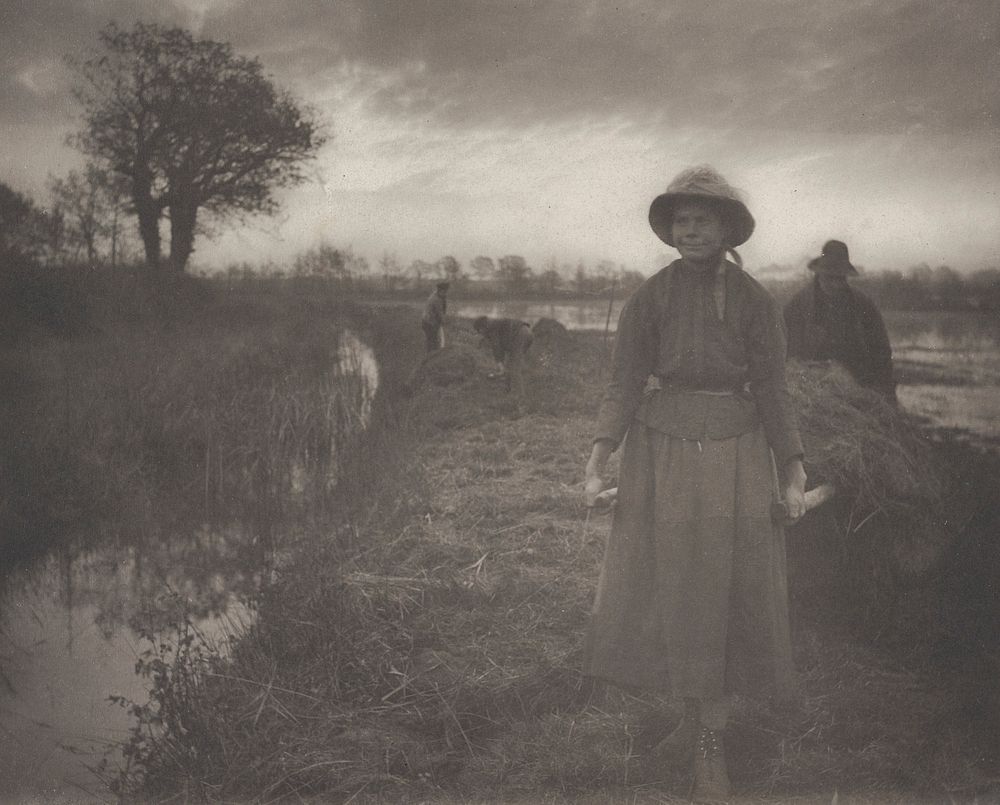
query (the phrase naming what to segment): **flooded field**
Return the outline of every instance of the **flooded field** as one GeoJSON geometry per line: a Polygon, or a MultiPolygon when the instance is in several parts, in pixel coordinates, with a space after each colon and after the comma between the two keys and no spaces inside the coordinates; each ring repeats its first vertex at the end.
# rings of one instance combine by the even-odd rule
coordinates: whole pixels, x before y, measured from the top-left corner
{"type": "Polygon", "coordinates": [[[992,314],[969,312],[914,312],[888,311],[885,316],[891,339],[899,384],[898,396],[903,407],[912,413],[926,418],[936,426],[957,430],[957,435],[995,447],[1000,441],[1000,321],[992,314]]]}

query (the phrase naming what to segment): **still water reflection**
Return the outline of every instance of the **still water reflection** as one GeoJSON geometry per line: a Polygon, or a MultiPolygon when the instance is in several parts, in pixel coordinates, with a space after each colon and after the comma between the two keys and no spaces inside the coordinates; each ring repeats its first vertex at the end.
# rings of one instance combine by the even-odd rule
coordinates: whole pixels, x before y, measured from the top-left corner
{"type": "Polygon", "coordinates": [[[613,300],[603,300],[551,303],[516,301],[494,302],[465,302],[458,300],[451,303],[448,313],[461,317],[473,318],[483,315],[493,318],[509,317],[521,319],[533,324],[540,318],[553,318],[570,330],[603,330],[607,324],[612,331],[616,328],[618,316],[625,299],[620,294],[613,300]],[[610,318],[608,313],[609,301],[611,309],[610,318]]]}
{"type": "Polygon", "coordinates": [[[900,384],[898,394],[902,406],[909,412],[924,417],[935,425],[960,431],[972,442],[996,448],[1000,443],[1000,318],[990,313],[968,312],[916,312],[888,311],[885,315],[900,384]]]}
{"type": "MultiPolygon", "coordinates": [[[[0,579],[0,802],[105,802],[113,799],[94,768],[106,756],[113,767],[121,761],[118,746],[134,723],[124,708],[108,700],[113,695],[141,704],[148,702],[148,681],[136,674],[136,661],[151,646],[145,634],[171,639],[174,627],[186,617],[207,643],[224,653],[229,640],[254,621],[253,598],[281,558],[282,545],[274,535],[286,529],[262,522],[198,526],[186,531],[137,534],[125,524],[87,550],[54,552],[29,569],[0,579]]],[[[347,429],[366,426],[380,378],[374,354],[355,333],[344,332],[339,342],[329,401],[330,410],[347,429]]]]}
{"type": "Polygon", "coordinates": [[[4,674],[0,708],[0,788],[5,801],[44,796],[46,803],[55,797],[107,799],[100,782],[90,770],[107,752],[112,765],[121,760],[115,745],[126,737],[130,721],[125,709],[108,701],[112,693],[140,703],[147,701],[146,681],[135,674],[136,659],[150,644],[139,635],[149,629],[156,634],[185,614],[210,643],[224,649],[226,637],[246,625],[253,616],[246,603],[267,563],[248,561],[244,534],[217,535],[205,531],[182,544],[175,540],[124,548],[105,547],[77,555],[51,556],[30,572],[8,580],[0,606],[0,664],[4,674]]]}

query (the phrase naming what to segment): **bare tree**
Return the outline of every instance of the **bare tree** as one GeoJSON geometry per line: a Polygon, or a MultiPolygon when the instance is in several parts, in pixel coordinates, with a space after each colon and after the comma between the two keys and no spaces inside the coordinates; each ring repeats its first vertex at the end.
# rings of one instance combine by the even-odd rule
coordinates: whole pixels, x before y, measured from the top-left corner
{"type": "Polygon", "coordinates": [[[461,265],[457,259],[449,254],[439,259],[437,263],[437,267],[445,279],[450,282],[455,282],[461,278],[461,265]]]}
{"type": "Polygon", "coordinates": [[[552,297],[562,284],[563,279],[557,269],[549,267],[544,270],[538,279],[538,287],[544,293],[552,297]]]}
{"type": "Polygon", "coordinates": [[[74,65],[80,80],[75,92],[84,109],[84,125],[73,141],[82,151],[128,183],[149,266],[161,265],[160,221],[166,212],[170,222],[170,268],[182,272],[193,249],[201,210],[220,219],[274,213],[278,206],[273,190],[304,181],[303,162],[314,155],[326,138],[313,114],[265,77],[260,61],[235,55],[230,44],[195,38],[185,29],[138,23],[130,31],[111,24],[100,33],[100,49],[74,65]]]}
{"type": "Polygon", "coordinates": [[[470,268],[475,276],[484,280],[492,279],[495,275],[496,269],[493,259],[490,257],[481,255],[472,259],[470,263],[470,268]]]}
{"type": "Polygon", "coordinates": [[[345,278],[347,274],[347,255],[342,251],[328,244],[324,243],[316,247],[312,248],[297,257],[294,264],[293,273],[299,276],[316,276],[340,280],[345,278]]]}
{"type": "Polygon", "coordinates": [[[363,255],[355,255],[352,249],[348,248],[345,254],[345,261],[348,277],[362,279],[367,277],[370,272],[370,265],[368,259],[363,255]]]}
{"type": "Polygon", "coordinates": [[[0,258],[18,257],[39,258],[42,252],[42,244],[44,237],[44,214],[35,204],[31,198],[14,190],[0,181],[0,258]]]}
{"type": "Polygon", "coordinates": [[[409,273],[413,276],[416,285],[419,286],[424,278],[432,274],[434,269],[434,265],[421,259],[414,259],[408,268],[409,273]]]}
{"type": "Polygon", "coordinates": [[[72,171],[64,178],[51,178],[49,184],[49,191],[52,202],[52,209],[60,211],[65,220],[67,245],[74,250],[74,258],[78,259],[81,251],[85,251],[88,263],[93,264],[99,260],[101,246],[106,244],[112,264],[116,263],[121,237],[120,216],[124,209],[127,189],[118,178],[93,164],[88,164],[83,172],[72,171]]]}
{"type": "Polygon", "coordinates": [[[396,280],[399,276],[402,270],[397,256],[393,253],[387,251],[382,254],[378,261],[379,268],[383,276],[386,290],[392,292],[395,288],[396,280]]]}
{"type": "Polygon", "coordinates": [[[527,263],[525,258],[519,255],[506,255],[499,259],[498,277],[507,287],[509,292],[514,294],[525,291],[532,273],[532,269],[527,263]]]}

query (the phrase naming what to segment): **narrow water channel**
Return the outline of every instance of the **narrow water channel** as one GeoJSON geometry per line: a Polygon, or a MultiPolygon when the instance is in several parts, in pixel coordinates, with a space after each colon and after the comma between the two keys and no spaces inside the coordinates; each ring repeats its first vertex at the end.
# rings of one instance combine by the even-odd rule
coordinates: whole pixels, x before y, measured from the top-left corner
{"type": "MultiPolygon", "coordinates": [[[[283,530],[238,521],[223,527],[200,525],[184,533],[166,532],[122,539],[108,533],[86,551],[63,547],[41,558],[31,567],[0,580],[0,802],[86,803],[114,801],[102,777],[112,776],[122,760],[120,748],[134,722],[125,707],[111,697],[144,705],[149,699],[149,681],[137,673],[137,662],[158,643],[173,644],[175,626],[186,618],[209,646],[224,653],[229,641],[253,621],[255,596],[280,559],[283,545],[273,536],[283,530]],[[108,764],[106,772],[97,771],[103,760],[108,764]]],[[[341,334],[329,405],[349,428],[366,427],[380,376],[374,354],[355,333],[341,334]]],[[[294,466],[290,495],[296,495],[294,466]]],[[[335,484],[334,469],[325,483],[335,484]]]]}

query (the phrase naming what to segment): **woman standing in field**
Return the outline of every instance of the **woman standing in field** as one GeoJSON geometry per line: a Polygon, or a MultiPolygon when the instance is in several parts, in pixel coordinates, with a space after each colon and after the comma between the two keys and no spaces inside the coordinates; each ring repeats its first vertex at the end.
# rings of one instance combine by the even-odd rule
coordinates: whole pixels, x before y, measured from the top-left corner
{"type": "Polygon", "coordinates": [[[654,749],[654,757],[694,762],[693,800],[708,802],[727,798],[729,783],[722,741],[732,692],[791,696],[795,688],[789,633],[783,524],[772,522],[771,512],[782,491],[790,523],[804,514],[803,450],[785,380],[786,345],[780,309],[766,290],[725,255],[750,238],[755,221],[736,190],[709,166],[684,170],[651,205],[648,219],[655,233],[682,256],[646,281],[626,303],[619,320],[611,377],[602,405],[585,478],[586,505],[593,507],[608,457],[624,439],[617,502],[585,646],[585,672],[621,685],[671,693],[685,701],[682,723],[654,749]]]}

